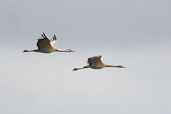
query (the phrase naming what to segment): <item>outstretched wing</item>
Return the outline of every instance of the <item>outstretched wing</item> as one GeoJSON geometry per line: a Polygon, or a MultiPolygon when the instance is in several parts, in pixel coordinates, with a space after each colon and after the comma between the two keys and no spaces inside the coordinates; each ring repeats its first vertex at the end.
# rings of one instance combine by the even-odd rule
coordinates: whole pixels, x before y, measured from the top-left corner
{"type": "Polygon", "coordinates": [[[39,49],[47,49],[52,48],[50,41],[51,42],[46,36],[44,32],[42,35],[41,33],[41,39],[38,39],[37,46],[39,49]]]}
{"type": "Polygon", "coordinates": [[[88,63],[89,65],[93,65],[102,64],[102,59],[101,61],[102,56],[96,56],[92,57],[88,58],[87,64],[88,63]]]}
{"type": "Polygon", "coordinates": [[[53,46],[54,46],[54,45],[57,41],[56,35],[54,35],[52,40],[50,41],[50,45],[53,46]]]}

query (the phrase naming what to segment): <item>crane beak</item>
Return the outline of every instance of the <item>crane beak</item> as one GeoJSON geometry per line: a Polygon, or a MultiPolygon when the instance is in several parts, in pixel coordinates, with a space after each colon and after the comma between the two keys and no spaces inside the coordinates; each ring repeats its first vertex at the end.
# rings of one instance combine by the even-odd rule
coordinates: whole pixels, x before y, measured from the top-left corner
{"type": "Polygon", "coordinates": [[[125,66],[119,65],[118,64],[118,68],[127,68],[125,66]]]}
{"type": "Polygon", "coordinates": [[[76,52],[70,49],[67,50],[70,52],[76,52]]]}

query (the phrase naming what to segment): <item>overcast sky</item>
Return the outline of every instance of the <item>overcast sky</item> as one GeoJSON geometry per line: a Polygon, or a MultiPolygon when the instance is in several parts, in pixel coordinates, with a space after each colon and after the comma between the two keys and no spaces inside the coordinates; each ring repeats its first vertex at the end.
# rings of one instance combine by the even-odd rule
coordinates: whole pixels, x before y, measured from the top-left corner
{"type": "Polygon", "coordinates": [[[0,63],[0,113],[3,114],[171,114],[171,73],[170,69],[171,59],[171,13],[170,0],[43,0],[0,0],[0,50],[1,54],[0,63]],[[25,49],[37,49],[36,44],[37,40],[44,31],[50,39],[56,33],[58,41],[56,46],[62,49],[71,49],[77,51],[74,53],[53,53],[49,54],[35,53],[21,53],[25,49]],[[114,65],[123,65],[128,67],[125,69],[120,69],[106,68],[99,70],[88,69],[76,72],[71,71],[75,67],[81,67],[85,65],[88,57],[96,56],[97,55],[104,55],[104,61],[109,64],[114,65]]]}

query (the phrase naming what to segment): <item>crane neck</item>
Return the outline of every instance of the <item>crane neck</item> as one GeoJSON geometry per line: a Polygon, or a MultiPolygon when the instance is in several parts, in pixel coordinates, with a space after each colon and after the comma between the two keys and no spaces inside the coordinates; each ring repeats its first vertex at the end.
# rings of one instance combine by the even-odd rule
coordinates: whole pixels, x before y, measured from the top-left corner
{"type": "Polygon", "coordinates": [[[59,50],[59,49],[55,51],[60,52],[73,52],[75,51],[69,50],[59,50]]]}
{"type": "Polygon", "coordinates": [[[121,66],[117,65],[118,66],[110,65],[105,65],[105,67],[115,67],[119,68],[121,66]]]}
{"type": "Polygon", "coordinates": [[[105,67],[109,67],[122,68],[127,68],[125,66],[119,65],[113,66],[115,65],[105,65],[105,67]]]}

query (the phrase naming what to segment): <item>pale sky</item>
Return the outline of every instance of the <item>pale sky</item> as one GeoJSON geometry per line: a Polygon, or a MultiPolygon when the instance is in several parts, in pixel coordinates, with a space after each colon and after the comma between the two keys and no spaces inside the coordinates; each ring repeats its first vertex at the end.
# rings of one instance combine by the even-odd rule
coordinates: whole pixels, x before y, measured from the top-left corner
{"type": "Polygon", "coordinates": [[[0,0],[0,49],[1,53],[0,66],[0,113],[3,114],[171,114],[171,73],[170,69],[171,59],[171,6],[170,8],[171,1],[167,0],[89,0],[12,0],[0,0]],[[35,53],[21,53],[25,49],[36,49],[36,43],[41,33],[45,32],[50,39],[56,33],[58,41],[56,46],[63,49],[71,49],[77,51],[74,53],[53,53],[49,54],[35,53]],[[96,56],[97,55],[104,55],[104,61],[109,64],[114,65],[123,65],[128,67],[125,69],[120,69],[106,68],[99,70],[88,69],[76,72],[71,71],[75,67],[81,67],[85,65],[88,57],[96,56]]]}

